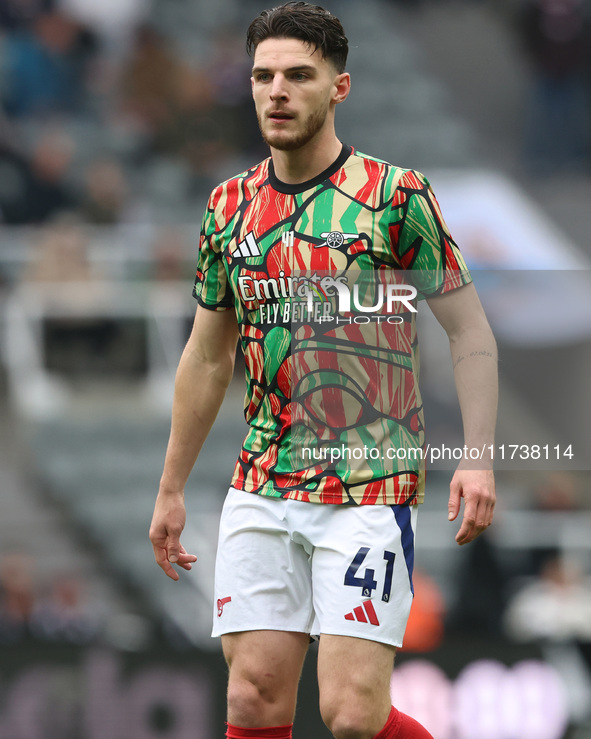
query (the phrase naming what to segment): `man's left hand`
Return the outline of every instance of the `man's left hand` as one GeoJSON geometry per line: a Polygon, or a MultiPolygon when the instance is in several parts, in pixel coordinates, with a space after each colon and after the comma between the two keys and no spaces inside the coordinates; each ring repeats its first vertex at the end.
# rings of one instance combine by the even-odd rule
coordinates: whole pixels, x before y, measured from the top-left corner
{"type": "Polygon", "coordinates": [[[491,525],[496,500],[494,476],[492,470],[477,470],[457,469],[450,484],[450,495],[448,508],[450,521],[455,520],[460,512],[462,497],[464,501],[464,512],[461,526],[455,538],[460,546],[471,542],[491,525]]]}

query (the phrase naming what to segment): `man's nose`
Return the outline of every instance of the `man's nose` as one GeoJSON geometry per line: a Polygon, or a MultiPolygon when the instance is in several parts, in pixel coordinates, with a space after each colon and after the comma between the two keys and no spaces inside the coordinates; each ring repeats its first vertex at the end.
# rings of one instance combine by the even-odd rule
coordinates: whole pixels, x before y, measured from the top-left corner
{"type": "Polygon", "coordinates": [[[276,100],[286,100],[288,97],[286,82],[285,78],[281,75],[276,74],[273,79],[270,94],[271,99],[276,100]]]}

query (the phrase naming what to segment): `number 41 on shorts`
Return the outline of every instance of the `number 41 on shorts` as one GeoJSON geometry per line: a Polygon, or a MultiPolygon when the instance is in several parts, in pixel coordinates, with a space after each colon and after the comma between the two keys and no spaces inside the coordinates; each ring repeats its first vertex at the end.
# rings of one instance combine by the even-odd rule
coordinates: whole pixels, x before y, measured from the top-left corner
{"type": "MultiPolygon", "coordinates": [[[[358,587],[362,588],[362,597],[371,597],[373,591],[379,586],[375,578],[375,570],[367,567],[362,577],[357,575],[370,550],[370,547],[361,547],[353,559],[345,574],[344,582],[345,586],[358,587]]],[[[384,582],[381,601],[388,602],[391,594],[393,573],[394,565],[396,554],[386,550],[383,554],[383,558],[386,562],[385,567],[384,582]]]]}

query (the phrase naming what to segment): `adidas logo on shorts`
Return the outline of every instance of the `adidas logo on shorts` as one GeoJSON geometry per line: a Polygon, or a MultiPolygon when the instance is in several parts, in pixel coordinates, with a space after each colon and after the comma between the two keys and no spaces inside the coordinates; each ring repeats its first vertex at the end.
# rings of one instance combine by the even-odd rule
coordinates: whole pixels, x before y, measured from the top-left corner
{"type": "Polygon", "coordinates": [[[356,621],[364,623],[369,623],[375,626],[380,626],[379,621],[371,600],[367,600],[362,603],[362,605],[355,608],[343,617],[347,620],[356,621]]]}

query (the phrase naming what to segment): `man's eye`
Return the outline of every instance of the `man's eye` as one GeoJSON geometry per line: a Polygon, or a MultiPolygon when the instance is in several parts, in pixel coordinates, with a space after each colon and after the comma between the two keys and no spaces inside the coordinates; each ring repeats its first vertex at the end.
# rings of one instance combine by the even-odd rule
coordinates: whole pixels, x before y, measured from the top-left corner
{"type": "Polygon", "coordinates": [[[262,82],[268,82],[270,79],[270,75],[266,73],[262,74],[260,74],[256,77],[257,81],[262,82]]]}

